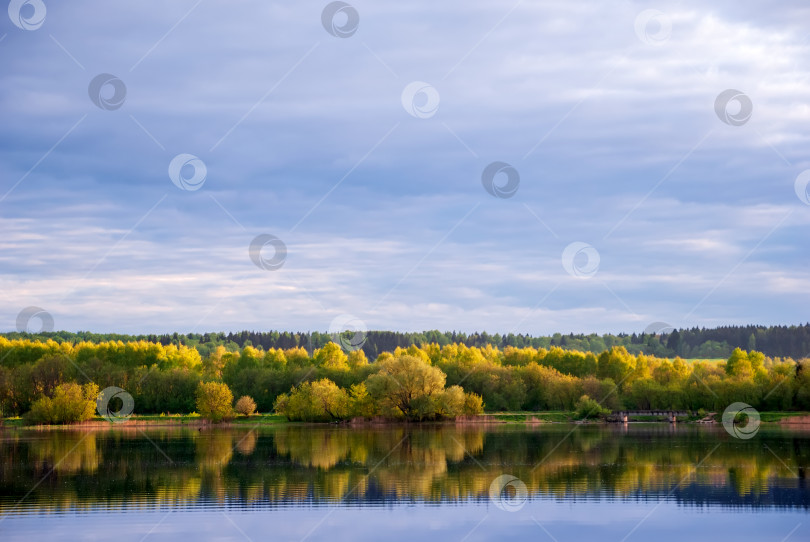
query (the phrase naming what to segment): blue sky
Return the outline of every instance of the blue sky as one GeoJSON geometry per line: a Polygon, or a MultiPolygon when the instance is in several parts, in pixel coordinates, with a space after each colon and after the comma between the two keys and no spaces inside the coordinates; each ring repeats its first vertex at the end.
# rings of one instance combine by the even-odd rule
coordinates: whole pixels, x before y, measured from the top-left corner
{"type": "MultiPolygon", "coordinates": [[[[517,332],[639,332],[657,320],[679,327],[807,322],[810,209],[803,174],[810,164],[810,8],[801,0],[780,2],[779,10],[760,2],[666,2],[470,1],[462,3],[357,1],[333,7],[335,29],[323,26],[324,0],[299,2],[190,0],[161,2],[15,0],[0,22],[0,253],[1,329],[13,330],[19,311],[37,305],[53,316],[55,329],[140,333],[255,329],[320,330],[351,320],[370,329],[517,332]],[[280,268],[263,270],[249,255],[250,242],[263,233],[277,237],[287,249],[280,268]],[[512,197],[498,197],[485,190],[482,173],[492,162],[503,162],[520,177],[512,197]],[[194,155],[205,168],[204,182],[188,191],[169,177],[169,164],[180,154],[194,155]],[[733,120],[725,123],[716,110],[717,97],[730,88],[743,96],[719,108],[733,120]],[[89,88],[99,74],[111,74],[113,84],[89,88]]],[[[260,252],[263,261],[274,261],[272,245],[260,252]]],[[[190,164],[180,171],[186,180],[196,172],[190,164]]],[[[504,170],[491,183],[504,188],[504,170]]]]}

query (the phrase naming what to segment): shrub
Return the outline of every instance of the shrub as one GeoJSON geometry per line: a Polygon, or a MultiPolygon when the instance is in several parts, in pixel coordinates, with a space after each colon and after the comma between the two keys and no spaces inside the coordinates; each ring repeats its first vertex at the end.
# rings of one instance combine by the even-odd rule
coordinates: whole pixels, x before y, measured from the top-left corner
{"type": "Polygon", "coordinates": [[[576,418],[581,419],[595,418],[609,414],[610,410],[601,406],[596,400],[592,399],[587,395],[582,395],[575,405],[576,413],[576,418]]]}
{"type": "Polygon", "coordinates": [[[228,386],[222,383],[212,382],[199,383],[196,393],[196,404],[197,410],[202,417],[217,424],[225,419],[231,418],[234,414],[232,406],[233,402],[233,395],[228,386]]]}
{"type": "Polygon", "coordinates": [[[255,413],[256,409],[256,404],[254,400],[249,396],[246,395],[239,398],[236,403],[235,407],[235,411],[239,414],[246,416],[249,416],[255,413]]]}
{"type": "Polygon", "coordinates": [[[81,386],[75,383],[65,383],[55,387],[52,397],[44,396],[33,403],[31,409],[26,416],[26,422],[34,424],[53,424],[74,423],[84,421],[93,417],[96,409],[96,401],[99,391],[98,386],[94,384],[88,384],[81,386]]]}

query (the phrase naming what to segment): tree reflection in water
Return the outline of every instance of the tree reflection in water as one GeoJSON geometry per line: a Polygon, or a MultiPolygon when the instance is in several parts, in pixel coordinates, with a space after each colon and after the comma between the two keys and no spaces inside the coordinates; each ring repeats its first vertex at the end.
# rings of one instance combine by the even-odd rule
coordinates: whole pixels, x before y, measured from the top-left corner
{"type": "Polygon", "coordinates": [[[162,504],[192,506],[226,502],[242,505],[334,502],[365,503],[413,501],[440,502],[486,498],[492,481],[504,472],[518,477],[527,487],[530,498],[658,498],[672,491],[675,498],[688,503],[806,508],[810,495],[805,483],[810,433],[764,427],[753,440],[736,440],[717,428],[681,425],[593,426],[520,426],[424,425],[363,428],[291,425],[265,428],[171,429],[94,431],[4,431],[0,443],[0,511],[101,507],[105,506],[141,507],[162,504]]]}

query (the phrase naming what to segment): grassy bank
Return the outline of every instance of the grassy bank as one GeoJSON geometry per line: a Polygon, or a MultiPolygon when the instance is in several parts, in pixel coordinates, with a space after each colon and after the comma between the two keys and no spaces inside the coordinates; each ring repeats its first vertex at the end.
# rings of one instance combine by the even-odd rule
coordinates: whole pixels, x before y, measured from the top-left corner
{"type": "MultiPolygon", "coordinates": [[[[197,414],[170,414],[168,415],[133,415],[123,424],[113,424],[100,417],[96,417],[86,422],[69,426],[45,426],[49,427],[80,427],[175,426],[199,426],[210,425],[197,414]]],[[[487,413],[477,418],[483,423],[527,424],[548,423],[572,423],[578,421],[574,411],[506,411],[487,413]]],[[[276,414],[258,414],[247,417],[241,416],[218,425],[221,426],[270,426],[290,423],[284,416],[276,414]]],[[[760,422],[768,424],[797,422],[810,423],[810,412],[791,412],[768,411],[760,413],[760,422]]],[[[26,426],[24,420],[19,417],[3,418],[1,427],[12,428],[36,427],[40,428],[44,426],[26,426]]],[[[631,416],[630,422],[656,422],[669,423],[664,416],[631,416]]],[[[703,418],[699,416],[685,417],[678,418],[679,423],[695,423],[703,418]]],[[[716,413],[714,419],[717,423],[721,423],[722,413],[716,413]]],[[[601,423],[600,420],[592,420],[596,423],[601,423]]]]}
{"type": "MultiPolygon", "coordinates": [[[[67,427],[86,428],[109,427],[121,427],[144,426],[149,427],[172,426],[187,426],[194,427],[211,424],[196,414],[170,414],[168,415],[134,415],[130,417],[123,423],[112,423],[101,417],[95,417],[85,422],[74,424],[44,426],[40,425],[36,426],[26,425],[25,420],[19,417],[4,418],[0,427],[17,428],[67,427]]],[[[277,414],[258,414],[250,416],[241,416],[220,424],[218,426],[253,426],[257,425],[268,426],[288,423],[285,417],[277,414]]]]}

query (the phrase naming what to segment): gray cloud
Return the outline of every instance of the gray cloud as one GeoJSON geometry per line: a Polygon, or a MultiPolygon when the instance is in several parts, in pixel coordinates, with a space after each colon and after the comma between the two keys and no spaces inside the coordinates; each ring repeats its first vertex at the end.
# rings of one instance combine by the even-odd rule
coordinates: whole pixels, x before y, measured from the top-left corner
{"type": "Polygon", "coordinates": [[[50,2],[45,25],[31,33],[2,22],[0,101],[0,180],[0,206],[4,300],[2,320],[11,328],[18,309],[36,303],[55,314],[57,328],[141,331],[275,328],[324,330],[337,313],[354,313],[372,328],[555,331],[639,331],[656,319],[689,326],[749,322],[794,323],[806,317],[806,236],[810,211],[792,192],[795,175],[810,167],[805,126],[810,116],[806,9],[801,2],[786,3],[777,11],[731,3],[667,2],[657,7],[672,20],[671,36],[658,46],[641,42],[634,30],[635,17],[648,5],[555,2],[510,4],[476,1],[459,8],[435,3],[386,4],[356,3],[361,25],[351,39],[334,38],[322,29],[319,2],[291,5],[209,2],[111,4],[91,1],[67,5],[50,2]],[[288,245],[288,260],[279,272],[261,273],[247,258],[247,243],[261,232],[279,236],[288,245]],[[559,262],[564,247],[576,240],[592,244],[602,256],[598,274],[587,282],[570,277],[559,262]],[[169,181],[167,165],[179,153],[192,153],[205,162],[209,176],[198,192],[182,192],[169,181]],[[714,113],[714,97],[727,88],[741,88],[755,104],[751,121],[738,127],[724,125],[714,113]],[[481,170],[498,159],[520,171],[520,188],[510,200],[493,199],[480,185],[481,170]],[[414,79],[431,83],[442,97],[434,117],[412,118],[400,104],[400,92],[414,79]],[[126,84],[126,103],[114,112],[95,107],[86,93],[90,80],[99,73],[113,73],[126,84]]]}

